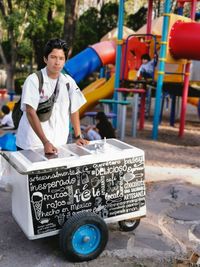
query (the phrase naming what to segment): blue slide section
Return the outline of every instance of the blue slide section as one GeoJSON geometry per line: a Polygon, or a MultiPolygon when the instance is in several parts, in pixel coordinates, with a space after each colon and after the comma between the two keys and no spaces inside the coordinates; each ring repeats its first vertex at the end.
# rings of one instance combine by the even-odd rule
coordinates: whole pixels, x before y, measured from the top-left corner
{"type": "Polygon", "coordinates": [[[64,71],[70,75],[77,83],[84,79],[87,76],[93,72],[101,67],[102,65],[101,61],[95,50],[89,47],[87,48],[75,56],[67,61],[64,66],[64,71]]]}

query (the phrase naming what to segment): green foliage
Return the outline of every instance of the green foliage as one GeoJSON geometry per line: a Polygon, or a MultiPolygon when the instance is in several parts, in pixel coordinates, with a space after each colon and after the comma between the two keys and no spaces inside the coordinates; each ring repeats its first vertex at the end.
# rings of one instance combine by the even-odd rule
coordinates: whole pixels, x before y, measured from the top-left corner
{"type": "Polygon", "coordinates": [[[19,77],[21,78],[16,78],[15,81],[15,92],[17,95],[21,95],[22,91],[22,87],[24,82],[26,78],[27,77],[19,77]]]}
{"type": "Polygon", "coordinates": [[[146,24],[147,16],[147,8],[141,7],[143,8],[140,8],[138,12],[134,14],[132,14],[128,16],[127,17],[127,26],[135,31],[136,31],[140,28],[145,24],[146,24]]]}
{"type": "Polygon", "coordinates": [[[95,43],[99,41],[103,35],[104,35],[109,31],[116,27],[117,23],[118,15],[118,5],[115,3],[108,3],[104,5],[103,6],[100,12],[95,8],[91,8],[86,11],[79,19],[77,23],[77,25],[73,50],[73,54],[76,54],[84,49],[90,45],[95,43]]]}
{"type": "Polygon", "coordinates": [[[20,33],[20,27],[23,23],[24,17],[24,13],[25,12],[21,13],[17,10],[13,10],[15,11],[9,15],[6,20],[6,22],[9,32],[13,31],[15,38],[18,38],[20,33]]]}
{"type": "Polygon", "coordinates": [[[99,41],[98,37],[99,38],[98,34],[99,26],[99,14],[96,8],[90,8],[80,17],[77,24],[76,33],[76,38],[75,36],[76,41],[74,42],[73,53],[75,54],[80,51],[81,51],[86,48],[89,44],[93,44],[99,41]]]}
{"type": "Polygon", "coordinates": [[[11,60],[11,44],[10,40],[7,40],[2,42],[2,47],[5,52],[5,56],[7,61],[10,62],[11,60]]]}
{"type": "MultiPolygon", "coordinates": [[[[12,9],[8,8],[7,4],[3,2],[5,13],[0,12],[0,23],[4,30],[5,34],[3,35],[4,43],[12,42],[16,48],[17,58],[21,61],[23,58],[26,62],[33,53],[31,52],[32,48],[37,48],[34,44],[37,38],[38,47],[41,51],[41,45],[45,45],[44,44],[47,40],[56,36],[61,37],[63,34],[63,29],[64,11],[63,1],[59,0],[47,0],[43,1],[39,0],[29,1],[15,0],[11,0],[12,9]]],[[[4,45],[6,58],[10,60],[11,54],[9,48],[7,49],[8,45],[4,45]]],[[[39,53],[35,50],[35,54],[39,53]]]]}
{"type": "Polygon", "coordinates": [[[30,8],[28,16],[29,14],[29,25],[27,30],[31,36],[38,32],[43,31],[44,31],[45,26],[47,25],[47,17],[48,11],[51,5],[50,4],[51,1],[43,1],[37,0],[33,1],[30,1],[30,8]]]}
{"type": "Polygon", "coordinates": [[[27,38],[23,39],[18,45],[18,52],[17,50],[18,57],[18,61],[22,62],[23,61],[24,63],[28,63],[28,60],[31,58],[32,54],[32,45],[31,41],[27,38]]]}
{"type": "Polygon", "coordinates": [[[32,9],[30,13],[29,25],[26,31],[26,35],[32,42],[36,61],[39,69],[44,66],[43,57],[43,48],[45,44],[49,39],[54,38],[61,38],[63,35],[63,30],[64,12],[60,13],[61,7],[61,1],[51,1],[53,0],[45,1],[41,1],[37,0],[35,3],[31,1],[32,9]],[[57,2],[58,4],[58,9],[57,9],[57,2]]]}
{"type": "Polygon", "coordinates": [[[100,12],[100,25],[99,30],[100,28],[101,37],[105,35],[108,32],[117,26],[118,16],[118,4],[114,3],[108,3],[104,5],[103,6],[100,12]]]}

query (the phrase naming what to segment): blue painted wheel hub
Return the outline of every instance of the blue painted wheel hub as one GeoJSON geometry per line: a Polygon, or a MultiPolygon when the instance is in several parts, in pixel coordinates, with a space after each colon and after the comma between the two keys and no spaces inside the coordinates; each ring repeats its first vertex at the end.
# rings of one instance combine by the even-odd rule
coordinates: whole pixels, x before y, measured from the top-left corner
{"type": "Polygon", "coordinates": [[[73,235],[72,240],[72,245],[74,250],[77,253],[86,255],[91,253],[97,249],[100,243],[101,238],[101,234],[99,228],[94,225],[90,224],[86,224],[78,228],[73,235]]]}

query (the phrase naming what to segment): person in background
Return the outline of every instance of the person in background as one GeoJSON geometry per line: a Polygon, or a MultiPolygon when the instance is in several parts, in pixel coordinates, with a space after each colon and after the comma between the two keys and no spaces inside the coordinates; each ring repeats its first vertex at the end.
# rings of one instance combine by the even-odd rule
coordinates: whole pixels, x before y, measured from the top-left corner
{"type": "Polygon", "coordinates": [[[110,121],[108,119],[105,113],[101,111],[97,113],[96,118],[97,122],[96,127],[98,130],[98,132],[103,140],[104,137],[109,138],[116,138],[115,131],[115,130],[112,125],[110,121]]]}
{"type": "Polygon", "coordinates": [[[156,58],[151,60],[150,56],[148,55],[150,54],[143,54],[141,57],[142,64],[141,65],[137,73],[137,78],[140,79],[153,79],[154,77],[154,70],[157,63],[157,59],[156,58]]]}
{"type": "Polygon", "coordinates": [[[95,126],[89,125],[87,126],[81,126],[83,131],[83,134],[86,139],[90,141],[99,140],[101,140],[102,139],[95,126]]]}
{"type": "Polygon", "coordinates": [[[8,106],[7,105],[3,105],[1,109],[1,111],[3,115],[0,125],[1,128],[5,127],[14,128],[13,120],[12,119],[12,112],[8,106]]]}
{"type": "Polygon", "coordinates": [[[58,154],[58,146],[61,146],[67,143],[69,133],[70,119],[74,130],[76,142],[77,145],[84,145],[88,143],[88,141],[82,138],[81,134],[79,113],[79,109],[86,101],[86,100],[76,83],[69,75],[65,75],[61,72],[68,56],[68,48],[67,44],[64,40],[55,38],[48,41],[44,48],[44,60],[46,67],[42,69],[43,86],[40,94],[39,91],[39,81],[37,75],[34,73],[28,76],[23,86],[21,101],[21,110],[24,112],[20,121],[16,136],[16,144],[18,148],[26,150],[39,148],[43,147],[45,154],[58,154]],[[55,100],[50,118],[45,122],[40,121],[37,110],[39,104],[48,100],[56,91],[55,100]]]}

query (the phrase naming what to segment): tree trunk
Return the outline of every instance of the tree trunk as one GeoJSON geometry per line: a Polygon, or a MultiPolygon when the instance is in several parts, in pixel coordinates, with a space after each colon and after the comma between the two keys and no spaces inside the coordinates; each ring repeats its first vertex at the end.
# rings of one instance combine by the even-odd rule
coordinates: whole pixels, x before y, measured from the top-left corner
{"type": "Polygon", "coordinates": [[[78,11],[79,1],[77,0],[65,0],[65,10],[64,27],[64,40],[66,40],[68,44],[70,49],[70,53],[72,52],[73,42],[75,33],[77,16],[78,11]]]}
{"type": "Polygon", "coordinates": [[[13,35],[13,32],[10,33],[11,39],[11,61],[7,69],[7,74],[10,79],[9,83],[7,83],[7,88],[9,92],[13,93],[14,89],[15,89],[14,78],[16,66],[17,56],[17,47],[15,39],[13,35]]]}
{"type": "Polygon", "coordinates": [[[7,64],[6,67],[7,78],[6,81],[6,87],[8,91],[8,92],[13,93],[14,91],[14,71],[12,66],[10,65],[12,64],[7,64]]]}
{"type": "Polygon", "coordinates": [[[35,53],[35,60],[37,64],[37,69],[40,70],[40,69],[45,67],[45,65],[43,57],[43,49],[41,49],[42,46],[42,48],[44,47],[44,43],[40,42],[40,37],[39,39],[37,35],[35,35],[32,40],[33,41],[33,45],[35,53]]]}
{"type": "MultiPolygon", "coordinates": [[[[7,76],[6,81],[6,87],[8,91],[9,92],[13,92],[14,88],[14,81],[15,65],[15,59],[17,57],[13,55],[17,54],[15,52],[11,51],[12,57],[14,56],[14,59],[13,57],[11,63],[8,63],[5,56],[1,43],[0,45],[0,56],[3,62],[6,72],[7,76]]],[[[10,49],[12,50],[15,48],[13,47],[10,49]]]]}

